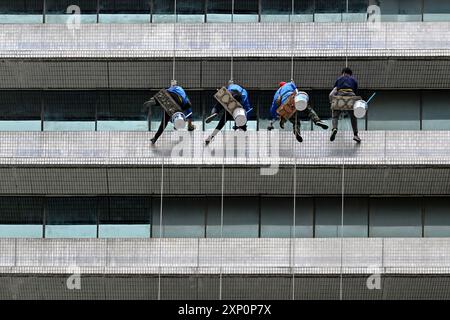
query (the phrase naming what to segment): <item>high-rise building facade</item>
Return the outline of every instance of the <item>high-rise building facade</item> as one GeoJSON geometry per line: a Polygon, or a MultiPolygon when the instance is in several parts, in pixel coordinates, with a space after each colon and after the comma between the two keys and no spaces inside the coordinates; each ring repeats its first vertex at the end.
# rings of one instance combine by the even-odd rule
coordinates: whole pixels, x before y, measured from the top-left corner
{"type": "Polygon", "coordinates": [[[437,0],[276,0],[70,0],[0,1],[0,299],[450,299],[450,2],[437,0]],[[292,81],[309,96],[309,104],[326,124],[332,126],[329,93],[346,65],[358,81],[358,95],[369,102],[366,116],[357,120],[361,144],[353,141],[349,115],[341,114],[336,139],[330,142],[331,129],[318,128],[304,113],[299,113],[303,142],[296,141],[291,123],[270,131],[272,101],[281,81],[292,81]],[[252,110],[247,116],[247,132],[235,131],[231,120],[209,145],[204,143],[219,121],[205,122],[215,102],[214,93],[231,80],[247,89],[252,110]],[[172,79],[185,89],[192,104],[194,131],[174,130],[171,123],[157,142],[150,144],[164,114],[159,106],[144,108],[144,103],[161,89],[169,87],[172,79]]]}

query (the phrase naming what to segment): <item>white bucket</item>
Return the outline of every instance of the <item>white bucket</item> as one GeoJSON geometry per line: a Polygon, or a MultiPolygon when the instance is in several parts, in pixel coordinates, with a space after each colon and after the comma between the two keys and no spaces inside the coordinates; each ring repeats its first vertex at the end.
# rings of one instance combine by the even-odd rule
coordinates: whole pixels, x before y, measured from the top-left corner
{"type": "Polygon", "coordinates": [[[240,127],[245,125],[247,121],[246,113],[244,109],[242,108],[236,108],[233,112],[233,117],[235,121],[236,126],[240,127]]]}
{"type": "Polygon", "coordinates": [[[181,112],[177,112],[172,116],[171,120],[176,130],[179,130],[184,128],[185,126],[186,119],[184,114],[181,112]]]}
{"type": "Polygon", "coordinates": [[[365,100],[359,100],[355,102],[353,108],[355,117],[358,118],[363,118],[366,114],[368,106],[365,100]]]}
{"type": "Polygon", "coordinates": [[[306,109],[308,105],[309,97],[307,93],[301,91],[297,93],[295,97],[295,106],[296,110],[301,111],[305,110],[306,109]]]}

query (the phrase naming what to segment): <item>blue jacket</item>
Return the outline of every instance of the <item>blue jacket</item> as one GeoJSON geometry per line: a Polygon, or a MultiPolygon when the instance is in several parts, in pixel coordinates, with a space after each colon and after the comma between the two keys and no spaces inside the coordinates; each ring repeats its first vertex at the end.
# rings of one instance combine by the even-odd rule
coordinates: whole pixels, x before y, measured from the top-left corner
{"type": "Polygon", "coordinates": [[[180,104],[181,108],[183,109],[183,113],[187,116],[187,120],[192,118],[192,112],[191,103],[186,93],[182,87],[178,86],[172,86],[168,88],[167,87],[166,91],[176,94],[179,98],[178,102],[177,100],[176,102],[180,104]]]}
{"type": "Polygon", "coordinates": [[[347,76],[342,76],[337,79],[334,86],[335,87],[339,90],[340,89],[352,89],[355,94],[356,94],[358,88],[358,84],[356,80],[356,79],[351,76],[345,75],[347,76]]]}
{"type": "Polygon", "coordinates": [[[227,90],[231,91],[232,90],[237,91],[241,94],[242,98],[241,104],[248,113],[252,108],[250,104],[248,96],[248,92],[242,87],[236,84],[232,84],[227,87],[227,90]]]}
{"type": "Polygon", "coordinates": [[[190,101],[186,93],[182,87],[178,86],[172,86],[166,89],[169,92],[174,93],[178,95],[180,99],[178,102],[182,108],[187,104],[190,104],[190,101]]]}
{"type": "Polygon", "coordinates": [[[274,119],[278,118],[278,113],[277,115],[276,111],[279,106],[277,103],[278,98],[281,96],[281,105],[285,103],[291,94],[297,89],[296,85],[292,82],[288,82],[277,90],[274,96],[270,112],[273,120],[274,119]]]}

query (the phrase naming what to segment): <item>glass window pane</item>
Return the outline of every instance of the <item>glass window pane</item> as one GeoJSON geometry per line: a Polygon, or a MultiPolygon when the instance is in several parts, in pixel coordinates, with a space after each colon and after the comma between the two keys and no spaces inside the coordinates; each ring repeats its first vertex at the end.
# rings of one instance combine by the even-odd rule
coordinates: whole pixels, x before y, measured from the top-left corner
{"type": "Polygon", "coordinates": [[[232,3],[231,0],[207,0],[207,22],[214,23],[220,23],[231,22],[232,3]]]}
{"type": "Polygon", "coordinates": [[[244,1],[235,1],[234,10],[234,22],[258,22],[259,18],[259,15],[258,0],[248,0],[244,1]]]}
{"type": "Polygon", "coordinates": [[[261,22],[288,22],[292,13],[292,0],[261,0],[261,22]]]}
{"type": "Polygon", "coordinates": [[[367,14],[367,9],[369,5],[370,0],[348,0],[348,12],[351,13],[360,13],[367,14]]]}
{"type": "MultiPolygon", "coordinates": [[[[205,237],[205,198],[189,198],[185,197],[181,198],[164,197],[163,206],[163,220],[162,227],[163,237],[183,238],[187,237],[194,238],[201,238],[205,237]]],[[[154,202],[153,219],[153,224],[152,237],[160,237],[160,198],[156,197],[154,202]]]]}
{"type": "Polygon", "coordinates": [[[2,24],[17,23],[43,23],[43,6],[44,0],[24,0],[18,1],[4,0],[0,0],[0,20],[2,24]]]}
{"type": "Polygon", "coordinates": [[[95,131],[95,118],[97,103],[99,103],[102,97],[95,91],[48,91],[43,94],[44,104],[44,131],[95,131]]]}
{"type": "Polygon", "coordinates": [[[398,21],[400,22],[405,21],[422,21],[422,0],[379,0],[379,4],[381,11],[381,21],[398,21]]]}
{"type": "Polygon", "coordinates": [[[385,91],[378,93],[375,99],[371,101],[367,116],[368,118],[368,130],[420,130],[420,92],[414,91],[392,92],[385,91]]]}
{"type": "Polygon", "coordinates": [[[420,199],[414,198],[374,198],[370,200],[370,237],[422,237],[422,216],[420,199]]]}
{"type": "Polygon", "coordinates": [[[152,94],[147,91],[109,91],[99,92],[99,102],[97,105],[97,131],[148,131],[148,113],[143,107],[143,103],[149,99],[152,94]]]}
{"type": "Polygon", "coordinates": [[[151,0],[100,0],[99,17],[99,23],[150,23],[151,5],[151,0]]]}
{"type": "Polygon", "coordinates": [[[80,17],[80,23],[97,23],[97,0],[74,0],[76,1],[68,0],[46,0],[46,23],[67,23],[72,14],[78,12],[76,11],[79,7],[80,17]],[[77,6],[78,8],[72,7],[77,6]]]}
{"type": "Polygon", "coordinates": [[[424,198],[425,206],[424,229],[424,237],[450,237],[450,199],[447,197],[443,198],[424,198]]]}
{"type": "Polygon", "coordinates": [[[422,94],[422,130],[450,130],[450,91],[424,91],[422,94]]]}
{"type": "Polygon", "coordinates": [[[23,91],[4,91],[0,92],[0,108],[2,111],[0,115],[0,131],[41,131],[41,96],[40,92],[32,91],[23,91]]]}
{"type": "Polygon", "coordinates": [[[203,23],[205,16],[205,0],[177,0],[177,22],[186,23],[203,23]]]}
{"type": "Polygon", "coordinates": [[[424,21],[450,21],[450,1],[436,0],[425,0],[424,3],[424,18],[423,16],[424,21]]]}
{"type": "MultiPolygon", "coordinates": [[[[259,225],[258,198],[252,197],[226,197],[224,200],[224,212],[223,216],[224,220],[223,231],[223,237],[229,237],[250,238],[259,236],[259,225]]],[[[221,205],[220,207],[221,201],[220,197],[213,197],[208,198],[207,221],[206,237],[220,237],[221,205]]]]}
{"type": "MultiPolygon", "coordinates": [[[[267,198],[263,197],[261,200],[261,237],[278,238],[288,238],[293,236],[293,197],[275,197],[267,198]]],[[[296,215],[295,220],[296,224],[295,233],[295,237],[299,237],[304,238],[313,236],[313,198],[296,198],[296,215]]]]}
{"type": "Polygon", "coordinates": [[[124,237],[133,238],[150,237],[151,219],[151,198],[137,197],[103,197],[99,199],[99,238],[119,238],[124,237]]]}
{"type": "Polygon", "coordinates": [[[84,197],[72,198],[60,197],[62,198],[48,198],[47,203],[45,237],[50,238],[97,238],[97,199],[84,197]]]}
{"type": "Polygon", "coordinates": [[[175,1],[173,0],[154,0],[152,21],[156,23],[174,23],[175,21],[174,11],[175,9],[175,1]]]}
{"type": "Polygon", "coordinates": [[[43,235],[43,214],[42,199],[35,197],[0,197],[0,237],[15,238],[41,238],[43,235]]]}
{"type": "Polygon", "coordinates": [[[341,13],[346,11],[346,0],[315,0],[315,12],[318,13],[341,13]]]}
{"type": "Polygon", "coordinates": [[[292,16],[292,21],[295,22],[312,22],[314,17],[314,0],[295,0],[294,3],[294,12],[295,14],[293,18],[292,16]]]}
{"type": "MultiPolygon", "coordinates": [[[[342,215],[342,199],[337,197],[333,198],[316,198],[316,205],[315,236],[318,237],[341,237],[342,215]]],[[[368,237],[368,208],[367,199],[363,198],[345,198],[344,207],[344,215],[343,222],[344,226],[343,235],[345,237],[368,237]]]]}

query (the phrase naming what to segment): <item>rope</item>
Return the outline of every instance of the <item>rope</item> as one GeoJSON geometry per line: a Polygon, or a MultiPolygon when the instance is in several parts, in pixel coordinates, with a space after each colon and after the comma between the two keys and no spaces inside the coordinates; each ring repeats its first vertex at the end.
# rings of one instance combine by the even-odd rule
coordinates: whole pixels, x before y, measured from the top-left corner
{"type": "MultiPolygon", "coordinates": [[[[296,179],[297,162],[294,156],[294,168],[293,191],[293,224],[291,237],[292,257],[292,297],[291,295],[292,300],[295,300],[295,248],[296,226],[296,191],[297,177],[296,179]]],[[[291,14],[289,22],[290,26],[291,34],[291,81],[294,81],[294,27],[292,22],[294,14],[294,0],[292,0],[291,5],[291,14]]],[[[296,112],[295,117],[294,130],[301,130],[296,127],[298,122],[298,112],[296,112]]]]}

